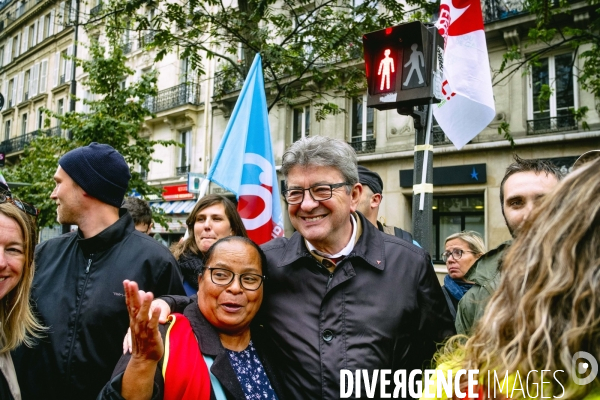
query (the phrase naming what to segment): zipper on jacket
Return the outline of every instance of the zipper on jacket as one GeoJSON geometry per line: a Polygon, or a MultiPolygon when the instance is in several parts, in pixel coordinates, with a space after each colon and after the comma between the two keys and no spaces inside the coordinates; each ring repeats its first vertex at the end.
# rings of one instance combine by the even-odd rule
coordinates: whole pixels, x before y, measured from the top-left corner
{"type": "Polygon", "coordinates": [[[333,278],[333,274],[332,272],[329,276],[327,284],[327,288],[329,288],[329,286],[333,278]]]}
{"type": "Polygon", "coordinates": [[[68,355],[67,356],[68,364],[67,362],[66,375],[67,379],[70,379],[71,369],[71,364],[74,347],[76,341],[78,322],[81,309],[82,300],[85,294],[86,289],[89,277],[89,270],[91,265],[93,261],[93,254],[91,254],[86,267],[85,274],[85,278],[79,302],[77,306],[76,314],[74,322],[73,336],[68,355]]]}

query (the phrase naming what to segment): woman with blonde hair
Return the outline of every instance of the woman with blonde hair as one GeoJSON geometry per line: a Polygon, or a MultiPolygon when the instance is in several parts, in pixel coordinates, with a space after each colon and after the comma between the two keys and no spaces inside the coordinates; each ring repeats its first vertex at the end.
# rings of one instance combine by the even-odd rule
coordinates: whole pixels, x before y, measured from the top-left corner
{"type": "Polygon", "coordinates": [[[442,254],[442,259],[446,264],[448,272],[444,279],[444,284],[442,288],[452,316],[453,320],[456,319],[456,312],[459,302],[466,292],[473,286],[473,282],[470,282],[465,279],[465,275],[475,263],[486,251],[484,242],[480,235],[474,231],[462,231],[451,235],[446,238],[445,245],[445,250],[442,254]]]}
{"type": "Polygon", "coordinates": [[[476,325],[474,335],[465,342],[465,336],[456,336],[449,341],[437,359],[440,370],[479,370],[478,389],[480,398],[543,398],[554,397],[572,400],[585,399],[600,399],[600,380],[597,375],[600,356],[600,158],[565,177],[553,193],[547,195],[525,222],[522,230],[503,260],[504,274],[499,288],[492,297],[483,317],[476,325]],[[494,372],[500,377],[497,381],[494,372]]]}
{"type": "Polygon", "coordinates": [[[14,198],[0,173],[0,326],[0,399],[20,399],[21,396],[10,352],[20,345],[32,345],[32,338],[39,336],[43,329],[36,319],[30,307],[29,298],[34,272],[34,250],[37,239],[36,229],[32,218],[26,214],[37,215],[37,209],[14,198]]]}

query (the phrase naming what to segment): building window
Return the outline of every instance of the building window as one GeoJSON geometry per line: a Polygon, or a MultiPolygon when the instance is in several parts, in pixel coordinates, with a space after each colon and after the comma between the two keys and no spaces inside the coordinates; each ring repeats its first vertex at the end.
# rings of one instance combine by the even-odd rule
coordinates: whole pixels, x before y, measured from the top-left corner
{"type": "Polygon", "coordinates": [[[179,133],[179,143],[183,146],[179,148],[179,165],[177,168],[177,175],[182,175],[187,174],[190,170],[190,166],[191,140],[191,131],[184,131],[179,133]]]}
{"type": "Polygon", "coordinates": [[[12,107],[14,105],[14,101],[15,99],[13,97],[15,89],[15,80],[14,78],[10,80],[8,84],[8,91],[7,95],[8,99],[8,108],[12,107]]]}
{"type": "Polygon", "coordinates": [[[431,256],[434,261],[442,263],[441,254],[445,248],[445,239],[452,234],[466,230],[470,230],[478,232],[483,238],[485,233],[484,199],[484,195],[470,195],[466,196],[433,196],[433,209],[432,252],[431,256]]]}
{"type": "Polygon", "coordinates": [[[42,129],[43,127],[43,112],[41,106],[37,111],[37,129],[42,129]]]}
{"type": "Polygon", "coordinates": [[[25,101],[29,99],[29,93],[31,74],[31,69],[26,71],[24,75],[23,90],[23,100],[25,101]]]}
{"type": "Polygon", "coordinates": [[[0,49],[0,66],[3,66],[4,64],[4,46],[1,46],[0,49]]]}
{"type": "Polygon", "coordinates": [[[373,132],[374,122],[374,109],[366,107],[367,100],[366,95],[352,99],[351,128],[351,144],[357,153],[366,153],[375,151],[375,140],[373,132]]]}
{"type": "Polygon", "coordinates": [[[310,106],[305,106],[298,108],[294,108],[293,113],[292,141],[294,142],[302,138],[310,136],[310,106]]]}
{"type": "Polygon", "coordinates": [[[8,121],[5,121],[5,131],[4,140],[9,140],[10,138],[11,125],[11,121],[10,120],[6,120],[8,121]]]}
{"type": "Polygon", "coordinates": [[[37,25],[33,24],[29,26],[28,31],[29,31],[28,34],[27,47],[30,48],[36,45],[36,26],[37,25]]]}
{"type": "Polygon", "coordinates": [[[21,129],[21,135],[25,135],[27,132],[27,121],[28,117],[27,113],[23,113],[25,114],[22,114],[21,129]]]}
{"type": "Polygon", "coordinates": [[[20,40],[19,35],[18,35],[13,38],[12,51],[12,59],[14,59],[19,56],[19,50],[20,40]]]}
{"type": "MultiPolygon", "coordinates": [[[[62,115],[63,115],[64,111],[64,99],[60,99],[57,103],[57,114],[62,115]]],[[[61,123],[60,119],[57,119],[57,127],[60,127],[61,123]]]]}
{"type": "Polygon", "coordinates": [[[44,39],[50,36],[51,34],[51,15],[49,12],[44,18],[44,30],[43,37],[44,39]]]}
{"type": "Polygon", "coordinates": [[[571,110],[577,107],[575,95],[575,87],[576,83],[573,68],[574,58],[572,52],[541,59],[538,65],[532,66],[530,86],[528,91],[529,111],[529,118],[527,130],[528,134],[535,134],[577,129],[577,124],[571,110]],[[549,90],[549,98],[540,99],[540,95],[549,90]]]}

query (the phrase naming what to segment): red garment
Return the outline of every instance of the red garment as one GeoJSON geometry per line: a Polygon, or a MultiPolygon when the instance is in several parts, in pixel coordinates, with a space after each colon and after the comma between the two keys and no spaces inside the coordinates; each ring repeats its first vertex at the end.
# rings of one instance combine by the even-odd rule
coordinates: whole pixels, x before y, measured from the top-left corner
{"type": "Polygon", "coordinates": [[[209,371],[200,350],[199,345],[190,324],[189,320],[182,314],[175,313],[169,316],[170,325],[165,336],[165,351],[162,372],[164,380],[164,400],[170,400],[209,400],[211,392],[209,371]]]}

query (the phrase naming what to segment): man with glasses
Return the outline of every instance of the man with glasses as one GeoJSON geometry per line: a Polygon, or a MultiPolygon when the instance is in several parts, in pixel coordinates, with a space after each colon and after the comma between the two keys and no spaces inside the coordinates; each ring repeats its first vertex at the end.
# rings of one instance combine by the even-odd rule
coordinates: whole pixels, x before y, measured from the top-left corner
{"type": "MultiPolygon", "coordinates": [[[[500,194],[501,208],[508,229],[513,238],[517,236],[519,229],[539,200],[548,193],[552,191],[562,177],[560,170],[550,162],[537,159],[523,159],[515,155],[514,162],[507,167],[504,177],[500,185],[500,194]]],[[[459,302],[457,312],[455,324],[457,332],[463,334],[470,334],[475,324],[481,317],[489,300],[500,284],[502,265],[502,258],[511,241],[507,241],[480,257],[465,275],[464,280],[475,283],[465,294],[459,302]]]]}
{"type": "Polygon", "coordinates": [[[358,176],[356,154],[347,143],[331,138],[315,136],[296,141],[283,156],[281,171],[286,180],[285,198],[291,223],[297,231],[290,239],[278,238],[263,246],[268,262],[270,279],[263,306],[266,326],[284,354],[285,382],[295,398],[338,398],[340,394],[340,370],[421,369],[435,352],[435,345],[454,332],[444,297],[427,253],[411,243],[382,233],[361,214],[356,212],[362,189],[358,176]]]}
{"type": "Polygon", "coordinates": [[[124,279],[135,280],[143,290],[158,294],[184,294],[181,277],[175,260],[168,250],[150,237],[135,230],[134,223],[127,210],[120,208],[130,180],[129,168],[122,155],[108,145],[93,143],[66,153],[59,161],[55,176],[56,186],[50,197],[57,203],[57,219],[59,223],[77,225],[78,230],[41,243],[36,249],[35,258],[36,270],[31,297],[41,323],[50,329],[32,348],[21,346],[13,357],[23,399],[94,399],[111,376],[112,370],[119,359],[122,339],[130,323],[124,299],[123,284],[124,279]]]}
{"type": "MultiPolygon", "coordinates": [[[[358,178],[356,154],[350,145],[340,140],[313,135],[295,142],[283,156],[281,171],[286,180],[286,188],[283,192],[290,220],[296,231],[290,238],[277,238],[262,246],[267,258],[268,280],[265,285],[265,296],[259,318],[283,354],[281,362],[283,381],[293,399],[338,399],[340,395],[340,369],[367,370],[370,377],[375,369],[406,370],[421,369],[427,366],[439,343],[454,333],[454,327],[440,286],[427,253],[410,242],[382,233],[361,214],[356,211],[362,188],[358,178]]],[[[190,300],[172,297],[163,299],[173,307],[182,308],[190,300]]],[[[166,305],[161,311],[164,318],[168,312],[166,305]]]]}

